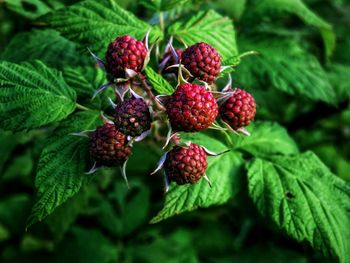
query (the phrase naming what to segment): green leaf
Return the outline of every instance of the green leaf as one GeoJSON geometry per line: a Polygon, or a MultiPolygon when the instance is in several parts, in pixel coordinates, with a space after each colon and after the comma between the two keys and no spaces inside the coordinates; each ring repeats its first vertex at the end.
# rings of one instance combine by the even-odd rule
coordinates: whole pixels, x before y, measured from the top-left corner
{"type": "Polygon", "coordinates": [[[112,243],[104,234],[95,229],[86,229],[78,227],[72,228],[72,230],[60,244],[57,248],[56,251],[53,262],[56,263],[66,262],[87,263],[103,263],[118,262],[117,259],[119,253],[119,249],[117,245],[112,243]]]}
{"type": "Polygon", "coordinates": [[[19,33],[12,38],[10,43],[7,45],[5,50],[0,57],[4,60],[17,63],[29,60],[39,59],[47,65],[53,67],[61,69],[67,67],[67,65],[72,66],[76,66],[79,64],[83,63],[87,64],[88,61],[92,63],[86,56],[82,56],[76,49],[76,44],[62,37],[57,31],[50,29],[44,30],[35,30],[28,32],[19,33]]]}
{"type": "Polygon", "coordinates": [[[29,195],[21,193],[22,194],[8,196],[0,201],[0,224],[5,226],[12,234],[23,234],[25,229],[25,218],[30,210],[31,200],[29,195]]]}
{"type": "Polygon", "coordinates": [[[292,39],[280,38],[263,39],[259,38],[255,39],[249,39],[240,38],[240,44],[246,51],[255,50],[259,52],[260,56],[249,57],[245,58],[236,71],[235,75],[237,82],[245,87],[256,88],[263,88],[270,85],[277,89],[296,96],[302,96],[317,101],[323,101],[332,104],[336,104],[336,99],[334,90],[328,80],[327,75],[318,61],[315,57],[311,55],[301,48],[298,42],[292,39]]]}
{"type": "Polygon", "coordinates": [[[92,197],[90,203],[92,203],[94,207],[89,206],[91,212],[88,213],[89,216],[94,216],[98,221],[102,228],[106,229],[108,231],[114,236],[119,238],[122,236],[128,236],[141,226],[147,222],[146,218],[147,218],[150,206],[150,189],[147,187],[136,177],[130,180],[130,189],[127,188],[124,181],[118,173],[117,175],[114,171],[103,170],[99,172],[99,178],[102,173],[107,174],[107,172],[113,172],[108,174],[108,178],[112,178],[113,182],[109,185],[108,190],[105,195],[102,194],[99,187],[92,197]]]}
{"type": "MultiPolygon", "coordinates": [[[[236,56],[229,57],[224,61],[223,62],[223,66],[230,66],[235,67],[239,65],[241,61],[241,59],[239,55],[234,55],[236,56]]],[[[232,69],[231,71],[233,71],[232,69]]]]}
{"type": "Polygon", "coordinates": [[[193,234],[185,228],[176,228],[166,233],[157,229],[140,233],[139,242],[132,241],[131,245],[127,247],[125,253],[129,256],[126,258],[132,258],[132,262],[154,263],[155,262],[178,263],[198,263],[204,261],[199,261],[197,254],[198,253],[195,249],[193,241],[193,234]],[[147,243],[143,241],[147,239],[147,243]]]}
{"type": "MultiPolygon", "coordinates": [[[[169,191],[166,195],[163,209],[159,212],[157,216],[152,219],[151,223],[155,223],[170,217],[184,212],[193,210],[199,207],[208,207],[214,205],[219,205],[224,203],[237,194],[239,190],[239,171],[242,164],[242,157],[237,153],[233,152],[229,152],[216,157],[208,157],[208,166],[206,173],[212,183],[212,187],[209,187],[208,183],[203,179],[193,185],[183,185],[179,186],[174,183],[171,184],[169,191]]],[[[226,150],[227,148],[222,142],[205,134],[200,133],[195,135],[200,139],[196,140],[187,138],[182,134],[183,141],[190,140],[204,146],[213,151],[226,150]]]]}
{"type": "MultiPolygon", "coordinates": [[[[117,204],[118,209],[116,210],[120,211],[120,221],[122,228],[122,235],[128,235],[132,233],[132,232],[143,224],[146,223],[146,219],[150,205],[150,190],[144,186],[141,182],[134,180],[130,183],[130,190],[126,188],[124,183],[120,178],[114,185],[114,191],[109,194],[109,199],[112,204],[117,204]]],[[[105,223],[109,223],[106,220],[105,223]]]]}
{"type": "Polygon", "coordinates": [[[43,18],[48,24],[56,29],[69,39],[79,42],[84,47],[88,47],[94,52],[105,52],[108,44],[118,36],[127,34],[138,39],[142,39],[146,33],[151,29],[151,41],[161,36],[161,32],[158,27],[153,27],[139,19],[131,13],[123,9],[118,5],[116,0],[102,0],[98,1],[92,0],[86,0],[54,12],[43,18]]]}
{"type": "Polygon", "coordinates": [[[127,171],[128,174],[129,172],[133,173],[148,173],[154,169],[154,166],[158,161],[163,152],[160,147],[154,147],[155,145],[151,142],[143,141],[143,143],[138,144],[134,144],[133,149],[133,153],[128,160],[127,171]],[[138,164],[142,163],[142,165],[138,164]],[[144,157],[147,156],[147,158],[144,157]]]}
{"type": "Polygon", "coordinates": [[[241,60],[240,56],[236,55],[231,57],[230,57],[222,61],[222,66],[229,66],[220,72],[219,77],[219,78],[225,76],[227,74],[234,72],[236,67],[240,64],[241,60]]]}
{"type": "Polygon", "coordinates": [[[311,151],[303,154],[290,157],[274,157],[269,160],[257,159],[252,161],[247,165],[249,194],[260,212],[266,217],[272,220],[275,224],[289,235],[300,242],[307,242],[315,249],[322,252],[325,256],[337,258],[339,262],[345,263],[350,261],[350,227],[349,213],[350,203],[350,187],[346,182],[332,174],[326,166],[311,151]]]}
{"type": "Polygon", "coordinates": [[[221,152],[230,149],[230,146],[226,145],[225,142],[225,138],[223,133],[222,132],[206,130],[199,133],[187,133],[183,132],[180,134],[181,142],[192,142],[205,147],[212,151],[217,152],[221,152]]]}
{"type": "Polygon", "coordinates": [[[7,168],[2,174],[2,181],[17,180],[26,181],[22,179],[29,179],[31,174],[33,170],[34,163],[32,154],[30,150],[26,150],[23,154],[16,154],[11,160],[7,166],[7,168]]]}
{"type": "Polygon", "coordinates": [[[95,216],[97,220],[101,227],[105,229],[109,232],[114,236],[121,236],[123,228],[122,223],[122,219],[121,221],[120,215],[118,215],[114,205],[114,199],[112,203],[104,196],[102,194],[98,193],[99,194],[95,195],[93,199],[95,206],[92,206],[93,210],[93,216],[95,216]]]}
{"type": "Polygon", "coordinates": [[[180,5],[188,4],[189,0],[141,0],[140,3],[141,4],[145,6],[147,8],[154,11],[164,11],[172,9],[180,5]]]}
{"type": "Polygon", "coordinates": [[[247,0],[217,0],[216,3],[216,4],[219,8],[223,10],[236,20],[239,20],[243,13],[246,8],[247,4],[247,0]]]}
{"type": "Polygon", "coordinates": [[[169,82],[164,79],[161,75],[157,73],[150,67],[146,67],[145,70],[145,74],[147,75],[147,79],[152,85],[155,90],[160,94],[172,94],[174,90],[174,89],[170,84],[169,82]]]}
{"type": "Polygon", "coordinates": [[[41,0],[25,0],[27,1],[19,0],[5,0],[5,3],[8,8],[13,11],[23,16],[27,17],[31,19],[34,19],[51,11],[51,7],[43,1],[41,0]]]}
{"type": "Polygon", "coordinates": [[[75,106],[76,94],[65,82],[61,74],[55,70],[47,68],[41,61],[37,61],[18,65],[3,61],[0,64],[0,127],[4,129],[17,131],[27,129],[33,129],[53,122],[62,120],[75,110],[75,106]]]}
{"type": "Polygon", "coordinates": [[[252,134],[248,137],[242,136],[237,137],[236,134],[234,139],[235,149],[248,153],[254,156],[262,157],[277,154],[286,155],[299,153],[298,148],[295,142],[288,134],[285,128],[282,127],[276,123],[270,122],[252,122],[246,129],[252,134]]]}
{"type": "Polygon", "coordinates": [[[0,153],[0,157],[1,155],[0,162],[0,177],[2,177],[4,173],[3,170],[5,164],[8,160],[10,157],[12,152],[16,147],[17,145],[25,143],[32,139],[32,134],[30,133],[13,133],[9,131],[6,131],[0,130],[0,146],[1,144],[0,153]]]}
{"type": "Polygon", "coordinates": [[[341,64],[336,64],[332,63],[334,64],[329,65],[327,69],[328,69],[327,73],[329,78],[329,80],[333,87],[335,91],[338,103],[346,100],[350,98],[350,84],[348,80],[348,76],[350,71],[350,66],[341,64]]]}
{"type": "Polygon", "coordinates": [[[52,214],[45,219],[45,222],[48,226],[50,230],[54,235],[56,240],[60,240],[65,234],[77,219],[78,215],[87,209],[88,194],[86,190],[87,189],[83,189],[75,195],[56,209],[52,214]]]}
{"type": "Polygon", "coordinates": [[[296,250],[290,249],[283,247],[282,243],[280,248],[275,244],[268,242],[256,244],[256,241],[255,245],[244,248],[226,257],[222,258],[222,257],[217,260],[211,261],[211,263],[230,263],[234,262],[244,263],[308,263],[310,262],[308,258],[306,253],[298,252],[296,250]]]}
{"type": "Polygon", "coordinates": [[[313,109],[315,103],[310,103],[309,99],[300,97],[300,95],[296,100],[290,95],[284,92],[269,85],[266,85],[267,88],[257,89],[254,83],[254,89],[248,89],[248,92],[251,92],[258,106],[257,111],[255,118],[261,120],[277,121],[281,124],[287,125],[291,123],[298,118],[303,114],[313,109]]]}
{"type": "Polygon", "coordinates": [[[8,230],[8,229],[1,224],[0,225],[0,242],[6,241],[8,238],[9,240],[10,234],[8,230]]]}
{"type": "Polygon", "coordinates": [[[76,113],[62,123],[54,133],[47,141],[46,146],[41,154],[37,170],[37,174],[35,182],[38,197],[28,221],[28,227],[34,223],[42,220],[54,211],[59,206],[78,192],[88,178],[85,172],[89,169],[88,165],[89,161],[88,150],[88,138],[74,136],[70,133],[76,133],[85,130],[90,130],[96,128],[100,123],[99,112],[87,111],[76,113]]]}
{"type": "Polygon", "coordinates": [[[99,87],[107,82],[106,75],[104,71],[98,68],[92,67],[78,67],[72,68],[67,66],[63,71],[63,76],[68,85],[73,88],[76,92],[78,97],[78,102],[83,105],[97,109],[105,108],[101,106],[110,106],[108,101],[108,97],[114,97],[113,89],[109,89],[101,93],[92,100],[92,96],[99,87]]]}
{"type": "Polygon", "coordinates": [[[177,21],[168,28],[168,34],[174,36],[178,40],[189,46],[198,42],[206,42],[216,48],[224,60],[234,56],[238,55],[238,52],[236,43],[235,32],[232,21],[228,17],[224,17],[212,10],[208,11],[201,11],[197,13],[189,19],[184,19],[177,21]]]}
{"type": "Polygon", "coordinates": [[[306,6],[302,0],[267,0],[261,1],[253,6],[251,13],[256,17],[262,17],[268,12],[274,13],[279,12],[285,12],[293,14],[299,17],[302,21],[308,25],[313,26],[319,29],[324,42],[325,48],[325,52],[327,57],[331,56],[334,50],[335,46],[335,35],[333,31],[332,26],[321,18],[306,6]]]}
{"type": "MultiPolygon", "coordinates": [[[[350,161],[349,161],[345,158],[344,157],[342,151],[332,143],[331,142],[327,143],[320,141],[317,142],[317,143],[313,145],[312,150],[333,172],[338,176],[344,180],[349,181],[350,181],[350,172],[349,174],[350,166],[350,161]]],[[[326,134],[328,140],[329,136],[330,135],[326,134]]],[[[310,130],[308,130],[307,133],[309,135],[310,130]]]]}

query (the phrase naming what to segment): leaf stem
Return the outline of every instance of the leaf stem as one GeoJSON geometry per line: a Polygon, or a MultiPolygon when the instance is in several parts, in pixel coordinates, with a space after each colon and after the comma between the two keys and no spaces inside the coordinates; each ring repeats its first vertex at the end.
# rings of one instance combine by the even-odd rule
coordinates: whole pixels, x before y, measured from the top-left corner
{"type": "Polygon", "coordinates": [[[161,111],[165,111],[165,109],[157,100],[155,96],[152,92],[150,87],[148,85],[145,79],[145,75],[144,77],[140,72],[138,75],[139,80],[140,80],[142,85],[144,88],[144,89],[150,98],[154,103],[156,105],[157,109],[161,111]]]}
{"type": "Polygon", "coordinates": [[[229,144],[229,145],[233,147],[234,145],[234,144],[230,135],[229,132],[225,131],[222,132],[225,134],[226,139],[229,144]]]}
{"type": "Polygon", "coordinates": [[[243,53],[239,55],[240,60],[241,59],[247,56],[256,55],[260,54],[256,51],[252,50],[253,51],[248,51],[243,53]]]}
{"type": "Polygon", "coordinates": [[[164,14],[165,13],[161,12],[159,14],[159,23],[161,31],[164,33],[164,28],[165,30],[164,25],[164,14]]]}
{"type": "Polygon", "coordinates": [[[76,103],[76,107],[81,110],[88,111],[92,111],[92,109],[86,107],[78,103],[76,103]]]}

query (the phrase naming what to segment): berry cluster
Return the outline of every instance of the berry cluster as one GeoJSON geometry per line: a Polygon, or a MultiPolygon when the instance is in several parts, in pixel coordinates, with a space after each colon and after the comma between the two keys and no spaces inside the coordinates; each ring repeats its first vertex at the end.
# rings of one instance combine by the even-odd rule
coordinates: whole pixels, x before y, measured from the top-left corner
{"type": "Polygon", "coordinates": [[[125,164],[132,152],[132,145],[146,137],[153,130],[154,139],[165,140],[165,147],[171,148],[161,159],[155,173],[163,167],[167,186],[169,181],[175,182],[179,185],[186,184],[193,184],[203,178],[210,183],[209,179],[205,174],[208,165],[207,160],[208,155],[215,156],[219,154],[214,153],[202,146],[189,142],[181,143],[178,132],[197,132],[210,128],[216,120],[221,121],[229,129],[235,132],[242,131],[254,118],[256,111],[255,101],[251,94],[241,89],[232,89],[230,85],[222,91],[211,91],[216,87],[214,83],[219,75],[221,68],[221,57],[215,48],[206,43],[201,42],[184,49],[174,49],[170,42],[159,64],[159,72],[170,81],[177,77],[178,81],[177,86],[172,95],[153,94],[142,72],[148,62],[150,54],[146,36],[143,41],[139,41],[129,36],[120,36],[108,45],[105,62],[93,55],[96,60],[106,71],[109,82],[97,91],[99,92],[110,85],[114,88],[116,95],[116,102],[111,101],[114,111],[114,115],[110,117],[103,117],[104,124],[90,134],[90,154],[95,163],[92,173],[99,167],[123,165],[125,170],[125,164]],[[167,137],[162,137],[159,131],[168,123],[170,128],[167,137]],[[140,93],[144,93],[146,98],[142,97],[140,93]],[[172,144],[172,148],[167,145],[172,144]]]}

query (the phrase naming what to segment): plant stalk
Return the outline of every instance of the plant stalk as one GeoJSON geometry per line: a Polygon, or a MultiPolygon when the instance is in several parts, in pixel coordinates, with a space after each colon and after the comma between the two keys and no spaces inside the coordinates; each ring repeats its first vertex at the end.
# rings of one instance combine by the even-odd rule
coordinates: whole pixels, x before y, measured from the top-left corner
{"type": "Polygon", "coordinates": [[[76,103],[76,108],[80,109],[81,110],[88,111],[92,111],[92,109],[86,107],[78,103],[76,103]]]}
{"type": "Polygon", "coordinates": [[[164,25],[164,14],[165,13],[161,12],[159,14],[159,23],[161,31],[164,33],[165,28],[164,25]]]}
{"type": "Polygon", "coordinates": [[[234,145],[234,144],[230,135],[229,132],[225,131],[223,132],[225,135],[226,139],[229,144],[229,145],[233,147],[234,145]]]}
{"type": "Polygon", "coordinates": [[[150,98],[154,103],[156,105],[157,109],[161,111],[165,111],[165,107],[160,104],[157,100],[155,96],[152,92],[150,87],[148,85],[146,81],[144,76],[142,74],[138,74],[138,77],[141,82],[141,83],[144,88],[144,89],[150,98]]]}

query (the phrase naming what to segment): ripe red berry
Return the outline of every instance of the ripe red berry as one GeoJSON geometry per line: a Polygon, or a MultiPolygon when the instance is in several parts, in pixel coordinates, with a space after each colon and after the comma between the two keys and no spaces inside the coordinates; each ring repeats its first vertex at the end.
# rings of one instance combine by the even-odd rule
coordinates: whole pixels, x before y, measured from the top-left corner
{"type": "Polygon", "coordinates": [[[151,128],[151,117],[149,109],[145,101],[141,98],[130,97],[129,99],[117,104],[115,110],[115,117],[114,122],[117,128],[126,135],[130,135],[131,137],[135,137],[140,135],[151,128]]]}
{"type": "MultiPolygon", "coordinates": [[[[239,89],[235,89],[235,93],[231,96],[221,105],[219,110],[221,118],[235,130],[243,127],[248,125],[254,118],[256,111],[256,104],[254,99],[251,94],[243,90],[239,89]]],[[[231,88],[229,91],[233,91],[231,88]]]]}
{"type": "Polygon", "coordinates": [[[181,58],[183,51],[182,49],[176,49],[175,51],[178,57],[178,60],[175,59],[174,55],[170,50],[166,52],[160,62],[161,68],[159,69],[163,72],[161,73],[175,73],[175,75],[178,71],[178,68],[174,68],[166,69],[171,66],[179,63],[179,59],[181,58]]]}
{"type": "Polygon", "coordinates": [[[189,47],[182,53],[182,57],[181,62],[185,67],[193,76],[210,84],[213,83],[220,72],[221,64],[221,59],[218,53],[215,48],[206,43],[201,42],[193,45],[189,47]]]}
{"type": "Polygon", "coordinates": [[[106,54],[106,71],[115,78],[122,78],[126,77],[125,72],[126,69],[131,69],[137,72],[141,72],[143,67],[144,61],[147,55],[148,50],[147,49],[143,42],[137,40],[127,35],[117,37],[114,41],[109,44],[106,54]]]}
{"type": "Polygon", "coordinates": [[[167,113],[172,127],[175,131],[196,132],[208,128],[215,120],[218,114],[218,107],[216,101],[211,92],[206,90],[205,87],[195,84],[181,84],[171,96],[165,104],[167,113]]]}
{"type": "Polygon", "coordinates": [[[203,177],[206,169],[208,165],[206,159],[207,155],[204,149],[200,146],[196,144],[191,143],[188,148],[177,146],[167,153],[166,159],[164,163],[164,168],[169,180],[169,181],[173,181],[180,185],[189,183],[193,184],[203,177]]]}
{"type": "Polygon", "coordinates": [[[127,139],[125,135],[121,132],[116,129],[114,125],[109,123],[105,123],[104,125],[97,128],[92,135],[90,139],[89,147],[91,156],[96,162],[97,166],[108,166],[108,167],[120,165],[124,163],[132,153],[132,149],[127,144],[127,139]]]}

